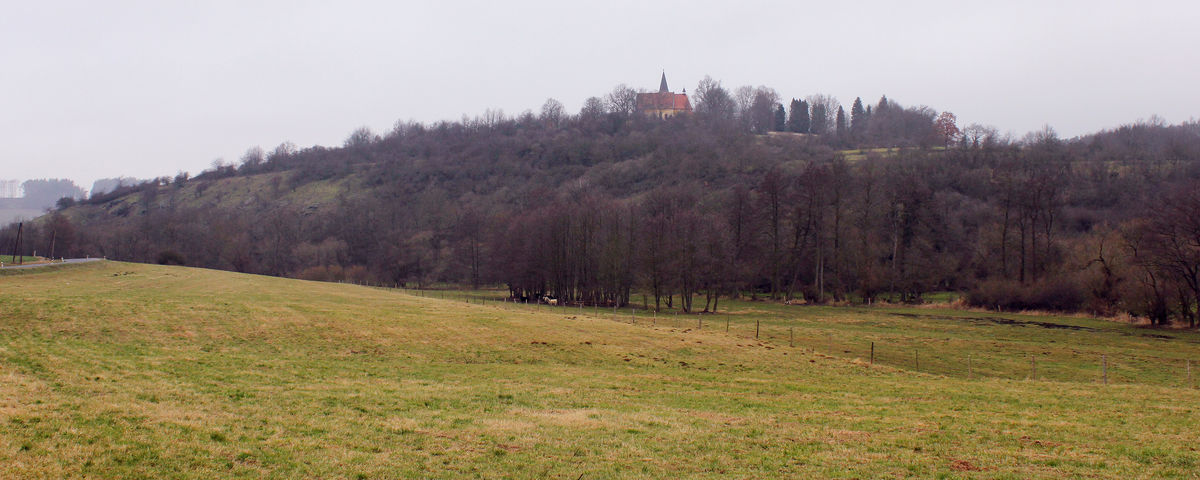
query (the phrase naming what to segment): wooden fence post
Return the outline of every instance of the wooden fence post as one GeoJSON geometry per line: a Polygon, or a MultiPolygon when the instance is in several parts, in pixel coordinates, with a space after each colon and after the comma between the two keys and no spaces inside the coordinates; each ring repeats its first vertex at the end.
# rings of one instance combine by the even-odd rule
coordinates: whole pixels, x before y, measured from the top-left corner
{"type": "Polygon", "coordinates": [[[874,364],[875,352],[875,343],[871,341],[870,346],[870,364],[872,365],[874,364]]]}
{"type": "Polygon", "coordinates": [[[760,320],[758,319],[756,319],[756,327],[755,338],[758,339],[759,337],[760,324],[760,320]]]}
{"type": "Polygon", "coordinates": [[[789,347],[794,347],[794,327],[789,327],[789,347]]]}
{"type": "Polygon", "coordinates": [[[1102,355],[1103,382],[1106,386],[1108,383],[1108,375],[1107,371],[1108,371],[1107,359],[1106,355],[1102,355]]]}
{"type": "Polygon", "coordinates": [[[729,331],[730,323],[730,318],[728,314],[727,313],[726,320],[727,320],[726,325],[726,333],[730,332],[729,331]]]}

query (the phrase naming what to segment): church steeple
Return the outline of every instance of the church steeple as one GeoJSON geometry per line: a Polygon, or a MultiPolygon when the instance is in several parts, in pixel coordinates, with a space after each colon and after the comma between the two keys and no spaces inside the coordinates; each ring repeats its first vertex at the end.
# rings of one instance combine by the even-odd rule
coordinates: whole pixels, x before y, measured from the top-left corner
{"type": "Polygon", "coordinates": [[[688,99],[686,89],[680,94],[673,93],[668,86],[664,69],[660,81],[660,86],[657,92],[652,91],[636,94],[636,111],[652,118],[664,119],[679,114],[687,114],[692,112],[692,108],[688,99]]]}

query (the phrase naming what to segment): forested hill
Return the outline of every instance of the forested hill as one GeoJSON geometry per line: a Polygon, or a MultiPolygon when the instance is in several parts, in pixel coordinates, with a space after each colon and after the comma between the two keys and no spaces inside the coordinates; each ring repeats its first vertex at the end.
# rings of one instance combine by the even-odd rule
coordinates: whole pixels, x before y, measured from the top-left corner
{"type": "MultiPolygon", "coordinates": [[[[641,303],[641,298],[690,311],[706,310],[721,295],[749,294],[816,302],[864,301],[881,296],[911,302],[932,291],[972,290],[972,300],[990,307],[1080,309],[1192,320],[1200,289],[1153,254],[1169,255],[1160,231],[1177,205],[1186,218],[1200,178],[1200,124],[1141,123],[1072,140],[1058,139],[1050,129],[1017,140],[976,124],[959,129],[950,116],[882,99],[867,109],[857,100],[850,112],[793,100],[788,111],[761,91],[740,102],[715,84],[696,91],[696,114],[658,121],[636,114],[620,88],[606,100],[590,98],[578,115],[565,114],[556,102],[514,118],[490,113],[477,119],[431,124],[402,123],[383,136],[359,129],[340,148],[280,146],[269,152],[251,148],[237,165],[221,165],[190,179],[187,174],[123,188],[59,209],[25,229],[23,248],[60,256],[100,255],[123,260],[182,264],[301,278],[429,285],[440,282],[507,285],[516,296],[605,304],[641,303]]],[[[16,230],[9,226],[1,236],[10,246],[16,230]]]]}

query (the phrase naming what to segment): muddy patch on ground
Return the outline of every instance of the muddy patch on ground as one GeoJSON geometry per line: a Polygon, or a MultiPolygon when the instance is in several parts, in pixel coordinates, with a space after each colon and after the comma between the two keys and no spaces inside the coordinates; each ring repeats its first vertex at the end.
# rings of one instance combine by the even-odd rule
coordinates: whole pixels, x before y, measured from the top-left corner
{"type": "MultiPolygon", "coordinates": [[[[889,313],[889,315],[909,318],[966,322],[998,325],[1025,326],[1064,330],[1096,332],[1102,330],[1097,328],[1074,325],[1028,320],[1018,320],[1000,317],[961,317],[941,315],[935,315],[908,313],[889,313]]],[[[1112,332],[1124,336],[1135,336],[1160,340],[1185,341],[1189,343],[1200,343],[1198,340],[1189,340],[1167,335],[1155,333],[1139,333],[1124,331],[1112,332]]]]}
{"type": "Polygon", "coordinates": [[[1077,331],[1099,331],[1094,328],[1074,325],[1062,324],[1048,322],[1016,320],[1002,317],[960,317],[937,315],[927,315],[908,313],[890,313],[890,315],[902,317],[937,320],[960,321],[1002,325],[1031,326],[1052,329],[1061,329],[1077,331]]]}

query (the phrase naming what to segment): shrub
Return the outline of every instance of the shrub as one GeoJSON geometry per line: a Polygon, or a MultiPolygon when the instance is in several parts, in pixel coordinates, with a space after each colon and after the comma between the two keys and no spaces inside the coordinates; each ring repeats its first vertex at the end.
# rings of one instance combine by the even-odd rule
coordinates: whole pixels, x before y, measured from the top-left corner
{"type": "Polygon", "coordinates": [[[314,266],[304,268],[294,274],[294,277],[307,280],[334,282],[342,281],[352,283],[361,283],[365,282],[371,278],[368,271],[365,266],[359,265],[353,265],[348,267],[344,267],[337,265],[330,265],[328,266],[314,266]]]}
{"type": "Polygon", "coordinates": [[[969,292],[966,299],[969,306],[1003,310],[1042,310],[1066,312],[1080,311],[1087,300],[1087,295],[1083,288],[1074,278],[1065,276],[1046,279],[1025,286],[1018,282],[1005,280],[984,282],[969,292]]]}
{"type": "Polygon", "coordinates": [[[171,250],[166,250],[159,253],[156,258],[156,263],[163,265],[186,265],[184,257],[178,252],[171,250]]]}
{"type": "Polygon", "coordinates": [[[306,280],[333,282],[345,279],[342,267],[335,265],[333,266],[314,266],[305,268],[295,274],[295,277],[306,280]]]}

